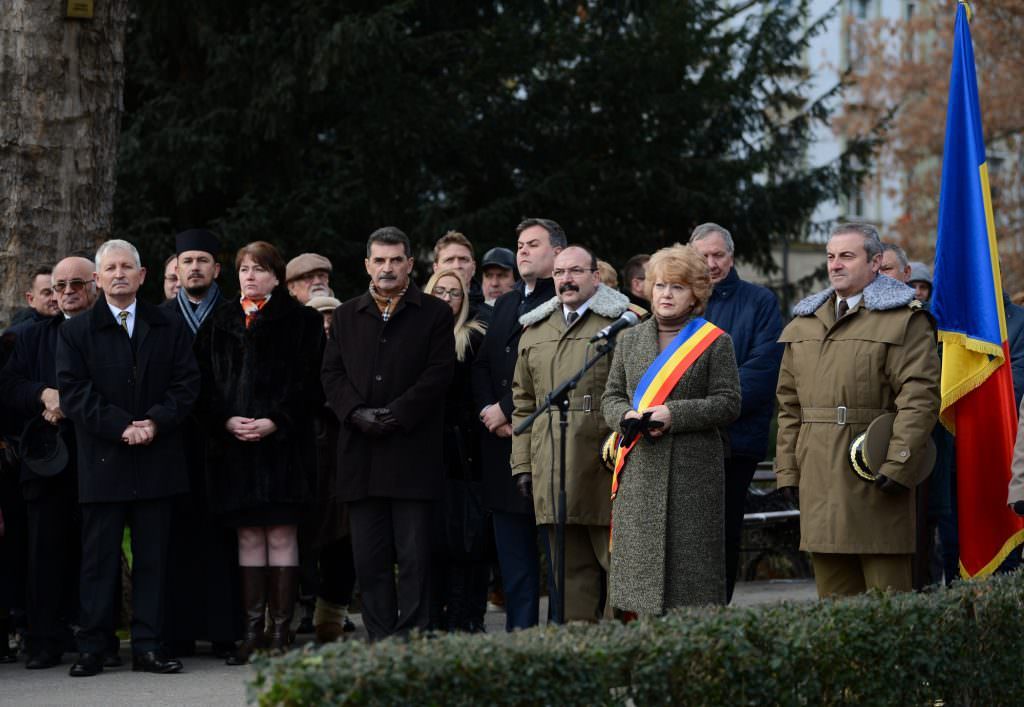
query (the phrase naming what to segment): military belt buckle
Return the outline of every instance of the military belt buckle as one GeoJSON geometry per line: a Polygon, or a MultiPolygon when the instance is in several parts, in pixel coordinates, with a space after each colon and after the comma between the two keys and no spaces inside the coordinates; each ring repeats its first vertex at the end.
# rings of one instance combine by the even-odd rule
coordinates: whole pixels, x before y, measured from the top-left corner
{"type": "Polygon", "coordinates": [[[836,408],[836,424],[841,426],[847,424],[847,407],[842,405],[841,405],[836,408]]]}

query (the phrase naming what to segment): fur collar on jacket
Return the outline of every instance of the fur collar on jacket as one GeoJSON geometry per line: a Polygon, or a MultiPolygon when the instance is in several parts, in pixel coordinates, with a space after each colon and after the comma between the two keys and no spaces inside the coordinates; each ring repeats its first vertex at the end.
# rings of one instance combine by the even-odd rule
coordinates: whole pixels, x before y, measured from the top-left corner
{"type": "MultiPolygon", "coordinates": [[[[884,310],[897,309],[905,306],[914,300],[914,290],[905,284],[885,275],[878,275],[863,291],[862,303],[867,310],[884,310]]],[[[834,292],[834,288],[830,287],[820,292],[810,295],[799,302],[793,309],[795,316],[809,316],[814,314],[821,305],[828,301],[834,292]]]]}
{"type": "MultiPolygon", "coordinates": [[[[629,306],[630,302],[628,297],[600,283],[594,295],[590,300],[589,309],[602,316],[612,319],[616,319],[622,315],[629,306]]],[[[557,295],[519,318],[520,324],[525,327],[541,322],[558,309],[561,305],[557,295]]]]}

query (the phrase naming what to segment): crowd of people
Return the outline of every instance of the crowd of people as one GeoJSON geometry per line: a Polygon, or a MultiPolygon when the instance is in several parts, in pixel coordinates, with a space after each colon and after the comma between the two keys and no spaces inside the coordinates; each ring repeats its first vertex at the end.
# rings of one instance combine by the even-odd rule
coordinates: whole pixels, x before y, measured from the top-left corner
{"type": "MultiPolygon", "coordinates": [[[[801,549],[810,551],[820,596],[845,595],[873,587],[907,590],[956,573],[952,441],[937,424],[939,365],[927,270],[864,223],[835,226],[826,246],[830,287],[797,303],[787,325],[775,294],[738,276],[730,231],[712,222],[694,228],[688,242],[630,258],[619,272],[549,219],[531,217],[516,226],[514,249],[492,248],[478,262],[471,240],[453,230],[435,242],[431,275],[421,288],[413,281],[414,253],[409,238],[394,226],[375,230],[366,241],[367,290],[342,304],[331,289],[332,261],[304,252],[287,261],[270,242],[248,242],[233,255],[239,296],[225,296],[218,283],[227,261],[216,236],[203,228],[183,231],[162,270],[165,301],[157,306],[137,297],[146,274],[135,246],[121,239],[104,242],[93,259],[73,255],[32,273],[27,319],[5,331],[0,407],[5,444],[0,493],[0,639],[19,623],[26,668],[45,670],[76,651],[70,675],[85,678],[121,664],[116,633],[124,578],[130,574],[132,670],[175,674],[200,639],[230,665],[245,665],[256,651],[282,652],[293,642],[297,610],[305,611],[318,642],[334,641],[353,628],[347,614],[357,587],[362,620],[371,641],[421,630],[482,632],[489,589],[500,588],[508,631],[538,624],[543,573],[558,622],[618,619],[731,601],[738,569],[744,505],[756,467],[769,455],[771,425],[778,400],[776,470],[780,494],[801,511],[801,549]],[[590,363],[562,402],[564,427],[551,407],[552,394],[590,363]],[[916,564],[938,530],[942,568],[916,564]],[[559,473],[565,448],[564,541],[559,532],[559,473]],[[882,439],[882,459],[859,451],[882,439]]],[[[1007,301],[1007,316],[1021,332],[1024,316],[1007,301]]],[[[16,659],[5,639],[0,659],[16,659]]]]}

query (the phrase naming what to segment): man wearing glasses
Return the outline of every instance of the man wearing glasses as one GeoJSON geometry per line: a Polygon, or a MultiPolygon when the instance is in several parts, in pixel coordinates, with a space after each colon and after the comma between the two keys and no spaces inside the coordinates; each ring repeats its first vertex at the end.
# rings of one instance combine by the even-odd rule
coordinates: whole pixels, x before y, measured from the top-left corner
{"type": "MultiPolygon", "coordinates": [[[[557,295],[518,320],[526,329],[519,342],[519,354],[512,387],[514,409],[511,422],[515,427],[539,407],[554,388],[578,372],[597,351],[590,338],[620,317],[630,307],[629,297],[601,284],[595,256],[582,246],[569,246],[556,256],[552,273],[557,295]]],[[[612,358],[606,356],[585,374],[570,396],[566,467],[567,526],[565,538],[566,570],[565,603],[565,621],[595,621],[602,617],[609,560],[610,476],[597,452],[610,432],[601,413],[601,400],[612,358]]],[[[558,493],[559,455],[558,423],[539,418],[530,430],[512,439],[511,473],[522,497],[532,497],[537,524],[547,531],[552,548],[555,544],[556,502],[558,493]]]]}
{"type": "MultiPolygon", "coordinates": [[[[77,475],[73,453],[65,464],[44,465],[21,459],[19,479],[26,504],[28,536],[27,618],[28,622],[26,669],[47,669],[60,663],[65,645],[70,637],[77,602],[78,562],[76,558],[80,532],[77,516],[77,475]]],[[[24,449],[62,444],[66,450],[74,450],[74,434],[70,423],[65,422],[57,388],[55,359],[59,329],[66,320],[88,310],[97,299],[92,262],[86,258],[72,257],[60,261],[52,272],[51,286],[57,297],[62,316],[48,318],[21,331],[12,354],[0,375],[0,393],[12,417],[26,423],[21,435],[24,449]]]]}

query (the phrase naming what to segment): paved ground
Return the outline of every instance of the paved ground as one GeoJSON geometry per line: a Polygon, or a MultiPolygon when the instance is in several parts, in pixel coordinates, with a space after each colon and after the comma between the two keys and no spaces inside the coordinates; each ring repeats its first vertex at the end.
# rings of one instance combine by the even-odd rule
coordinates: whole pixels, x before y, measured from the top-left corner
{"type": "MultiPolygon", "coordinates": [[[[70,663],[46,671],[26,671],[21,664],[0,665],[0,704],[22,707],[49,705],[65,705],[108,707],[117,705],[176,706],[196,706],[211,707],[243,705],[245,701],[245,682],[252,675],[249,667],[230,667],[206,654],[185,659],[185,674],[166,676],[132,673],[129,664],[122,668],[107,671],[93,678],[73,679],[66,674],[70,663]]],[[[806,600],[815,598],[813,580],[779,580],[767,582],[738,583],[733,605],[744,606],[788,600],[806,600]]],[[[492,607],[487,616],[487,630],[494,632],[503,630],[504,614],[492,607]]],[[[128,646],[122,644],[122,657],[128,657],[128,646]]],[[[361,624],[357,636],[365,637],[361,624]]],[[[357,614],[354,619],[359,625],[359,618],[357,614]]]]}

